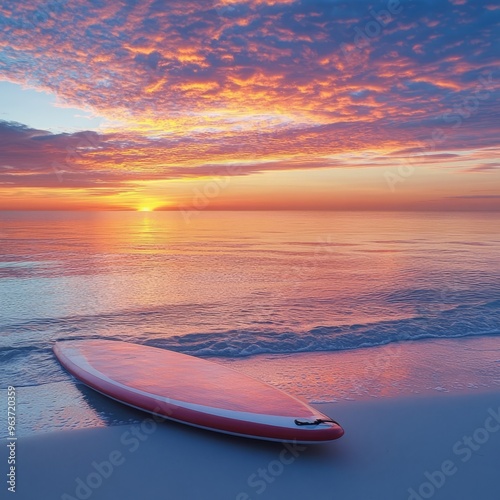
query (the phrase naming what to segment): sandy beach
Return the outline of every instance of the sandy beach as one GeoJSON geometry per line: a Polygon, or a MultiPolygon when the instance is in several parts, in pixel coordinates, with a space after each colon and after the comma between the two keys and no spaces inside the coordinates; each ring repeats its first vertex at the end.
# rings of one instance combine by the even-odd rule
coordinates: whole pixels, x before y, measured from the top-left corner
{"type": "MultiPolygon", "coordinates": [[[[90,499],[95,500],[159,498],[199,500],[298,499],[404,499],[415,500],[431,498],[455,500],[462,499],[497,500],[500,496],[498,465],[500,461],[500,392],[479,394],[422,396],[366,401],[345,401],[340,403],[314,405],[322,411],[335,416],[344,426],[346,433],[340,440],[320,445],[299,445],[265,442],[228,436],[169,422],[156,422],[145,414],[142,424],[51,433],[22,438],[17,441],[16,498],[24,500],[41,499],[90,499]]],[[[2,449],[7,450],[3,440],[2,449]]]]}

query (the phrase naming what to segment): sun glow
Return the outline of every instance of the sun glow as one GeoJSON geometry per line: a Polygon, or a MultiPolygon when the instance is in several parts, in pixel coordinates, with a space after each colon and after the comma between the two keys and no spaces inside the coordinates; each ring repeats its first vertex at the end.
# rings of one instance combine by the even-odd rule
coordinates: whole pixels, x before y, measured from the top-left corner
{"type": "Polygon", "coordinates": [[[153,208],[145,206],[144,207],[140,207],[138,210],[138,211],[145,212],[149,212],[153,211],[153,208]]]}

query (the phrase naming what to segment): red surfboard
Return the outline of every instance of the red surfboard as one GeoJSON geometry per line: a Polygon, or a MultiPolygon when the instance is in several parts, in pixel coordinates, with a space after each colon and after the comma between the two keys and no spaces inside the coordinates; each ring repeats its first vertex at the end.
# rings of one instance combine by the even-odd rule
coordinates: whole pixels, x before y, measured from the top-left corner
{"type": "Polygon", "coordinates": [[[163,349],[123,342],[106,340],[84,340],[80,341],[62,341],[55,344],[53,350],[60,363],[74,376],[92,389],[129,406],[175,421],[219,432],[258,439],[307,443],[315,443],[337,439],[345,433],[339,424],[299,399],[261,381],[214,362],[163,349]]]}

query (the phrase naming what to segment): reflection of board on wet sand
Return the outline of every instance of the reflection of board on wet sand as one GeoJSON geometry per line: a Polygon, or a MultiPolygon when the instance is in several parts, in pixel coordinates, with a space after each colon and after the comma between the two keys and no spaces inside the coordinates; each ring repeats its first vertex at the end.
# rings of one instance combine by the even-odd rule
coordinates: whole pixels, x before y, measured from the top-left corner
{"type": "Polygon", "coordinates": [[[122,403],[172,420],[215,431],[259,439],[304,442],[315,442],[330,441],[341,437],[344,432],[341,426],[303,401],[265,383],[213,362],[167,350],[124,342],[105,340],[84,340],[80,341],[62,341],[55,344],[54,353],[63,366],[78,379],[91,388],[122,403]]]}

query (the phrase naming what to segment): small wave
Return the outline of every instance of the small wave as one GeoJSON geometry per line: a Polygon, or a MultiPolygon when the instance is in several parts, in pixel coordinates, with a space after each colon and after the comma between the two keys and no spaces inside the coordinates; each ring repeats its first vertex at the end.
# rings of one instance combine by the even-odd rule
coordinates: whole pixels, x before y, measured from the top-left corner
{"type": "MultiPolygon", "coordinates": [[[[270,329],[262,330],[262,325],[256,324],[255,328],[233,329],[216,332],[199,332],[173,336],[159,332],[153,333],[137,325],[144,325],[144,316],[140,314],[134,319],[127,316],[126,322],[136,326],[128,329],[114,327],[106,328],[105,318],[89,317],[90,325],[85,325],[83,318],[61,319],[58,327],[54,321],[43,321],[43,327],[32,324],[29,330],[24,323],[24,335],[14,332],[6,339],[16,339],[11,346],[0,347],[2,377],[6,384],[15,379],[17,386],[37,385],[64,380],[68,377],[58,364],[52,352],[53,343],[57,340],[102,338],[140,343],[203,357],[243,357],[262,354],[289,354],[319,351],[337,351],[380,346],[395,342],[437,338],[452,338],[500,334],[500,300],[494,300],[478,305],[461,305],[453,308],[403,319],[340,325],[318,325],[306,331],[278,331],[270,329]],[[46,337],[37,337],[44,328],[46,337]],[[130,334],[117,334],[118,331],[128,331],[130,334]]],[[[160,315],[161,323],[166,324],[167,318],[160,315]]]]}
{"type": "Polygon", "coordinates": [[[276,354],[318,351],[336,351],[385,345],[394,342],[438,338],[455,338],[479,335],[493,335],[500,334],[500,299],[477,306],[459,306],[453,309],[443,311],[431,317],[419,316],[405,319],[372,323],[335,326],[319,326],[305,332],[267,332],[247,330],[234,330],[218,333],[201,333],[158,339],[144,339],[143,344],[170,349],[200,356],[229,357],[240,357],[261,354],[276,354]]]}
{"type": "Polygon", "coordinates": [[[32,352],[36,351],[40,351],[41,349],[35,346],[20,346],[15,348],[6,346],[0,346],[0,359],[3,363],[17,356],[24,356],[28,355],[32,352]]]}

